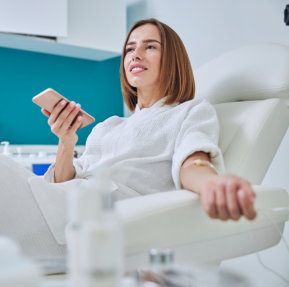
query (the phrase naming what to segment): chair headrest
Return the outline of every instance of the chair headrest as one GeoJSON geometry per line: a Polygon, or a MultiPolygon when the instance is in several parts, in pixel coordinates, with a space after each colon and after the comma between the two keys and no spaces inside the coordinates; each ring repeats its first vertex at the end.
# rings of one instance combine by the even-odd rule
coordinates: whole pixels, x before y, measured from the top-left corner
{"type": "Polygon", "coordinates": [[[214,104],[228,102],[252,100],[259,100],[271,98],[278,98],[289,99],[289,46],[271,43],[266,43],[244,46],[226,53],[208,62],[194,71],[196,86],[196,97],[203,97],[214,104]]]}

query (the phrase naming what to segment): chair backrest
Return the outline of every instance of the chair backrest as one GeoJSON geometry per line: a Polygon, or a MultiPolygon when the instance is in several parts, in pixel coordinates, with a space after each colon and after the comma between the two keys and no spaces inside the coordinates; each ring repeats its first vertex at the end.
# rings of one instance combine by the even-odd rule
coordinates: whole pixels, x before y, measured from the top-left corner
{"type": "Polygon", "coordinates": [[[289,125],[289,111],[288,107],[289,91],[289,47],[277,44],[257,44],[243,47],[226,53],[204,65],[195,71],[195,76],[197,91],[197,97],[204,97],[215,105],[220,123],[220,146],[223,153],[227,172],[237,174],[249,180],[254,184],[260,184],[284,136],[289,125]]]}

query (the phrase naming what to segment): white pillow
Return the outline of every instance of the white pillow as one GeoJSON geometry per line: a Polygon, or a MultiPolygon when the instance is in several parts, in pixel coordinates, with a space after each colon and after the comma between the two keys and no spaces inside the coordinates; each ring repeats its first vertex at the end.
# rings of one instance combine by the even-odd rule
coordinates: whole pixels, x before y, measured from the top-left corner
{"type": "Polygon", "coordinates": [[[220,103],[247,100],[258,100],[272,98],[280,98],[289,99],[289,47],[281,44],[267,43],[244,46],[226,53],[208,62],[194,71],[196,86],[196,97],[204,97],[212,103],[220,103]]]}

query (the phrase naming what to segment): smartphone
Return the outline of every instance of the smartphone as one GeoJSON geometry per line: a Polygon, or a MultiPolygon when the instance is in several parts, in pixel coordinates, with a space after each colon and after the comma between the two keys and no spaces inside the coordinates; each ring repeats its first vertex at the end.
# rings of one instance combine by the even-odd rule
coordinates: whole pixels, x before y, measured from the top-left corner
{"type": "MultiPolygon", "coordinates": [[[[61,100],[65,100],[68,104],[70,101],[57,92],[51,88],[48,88],[42,92],[32,98],[32,101],[36,104],[45,109],[49,112],[51,113],[56,104],[60,102],[61,100]]],[[[96,119],[81,109],[79,113],[80,116],[82,116],[82,123],[79,129],[84,127],[94,122],[95,120],[96,119]]]]}

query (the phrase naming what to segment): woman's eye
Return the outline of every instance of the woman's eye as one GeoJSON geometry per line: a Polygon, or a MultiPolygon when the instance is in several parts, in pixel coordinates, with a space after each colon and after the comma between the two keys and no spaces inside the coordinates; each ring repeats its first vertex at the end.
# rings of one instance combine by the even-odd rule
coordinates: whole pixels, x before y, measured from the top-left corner
{"type": "Polygon", "coordinates": [[[126,53],[129,53],[133,51],[133,49],[131,48],[127,48],[126,51],[126,53]]]}
{"type": "Polygon", "coordinates": [[[147,49],[154,49],[155,47],[151,45],[147,46],[147,49]]]}

